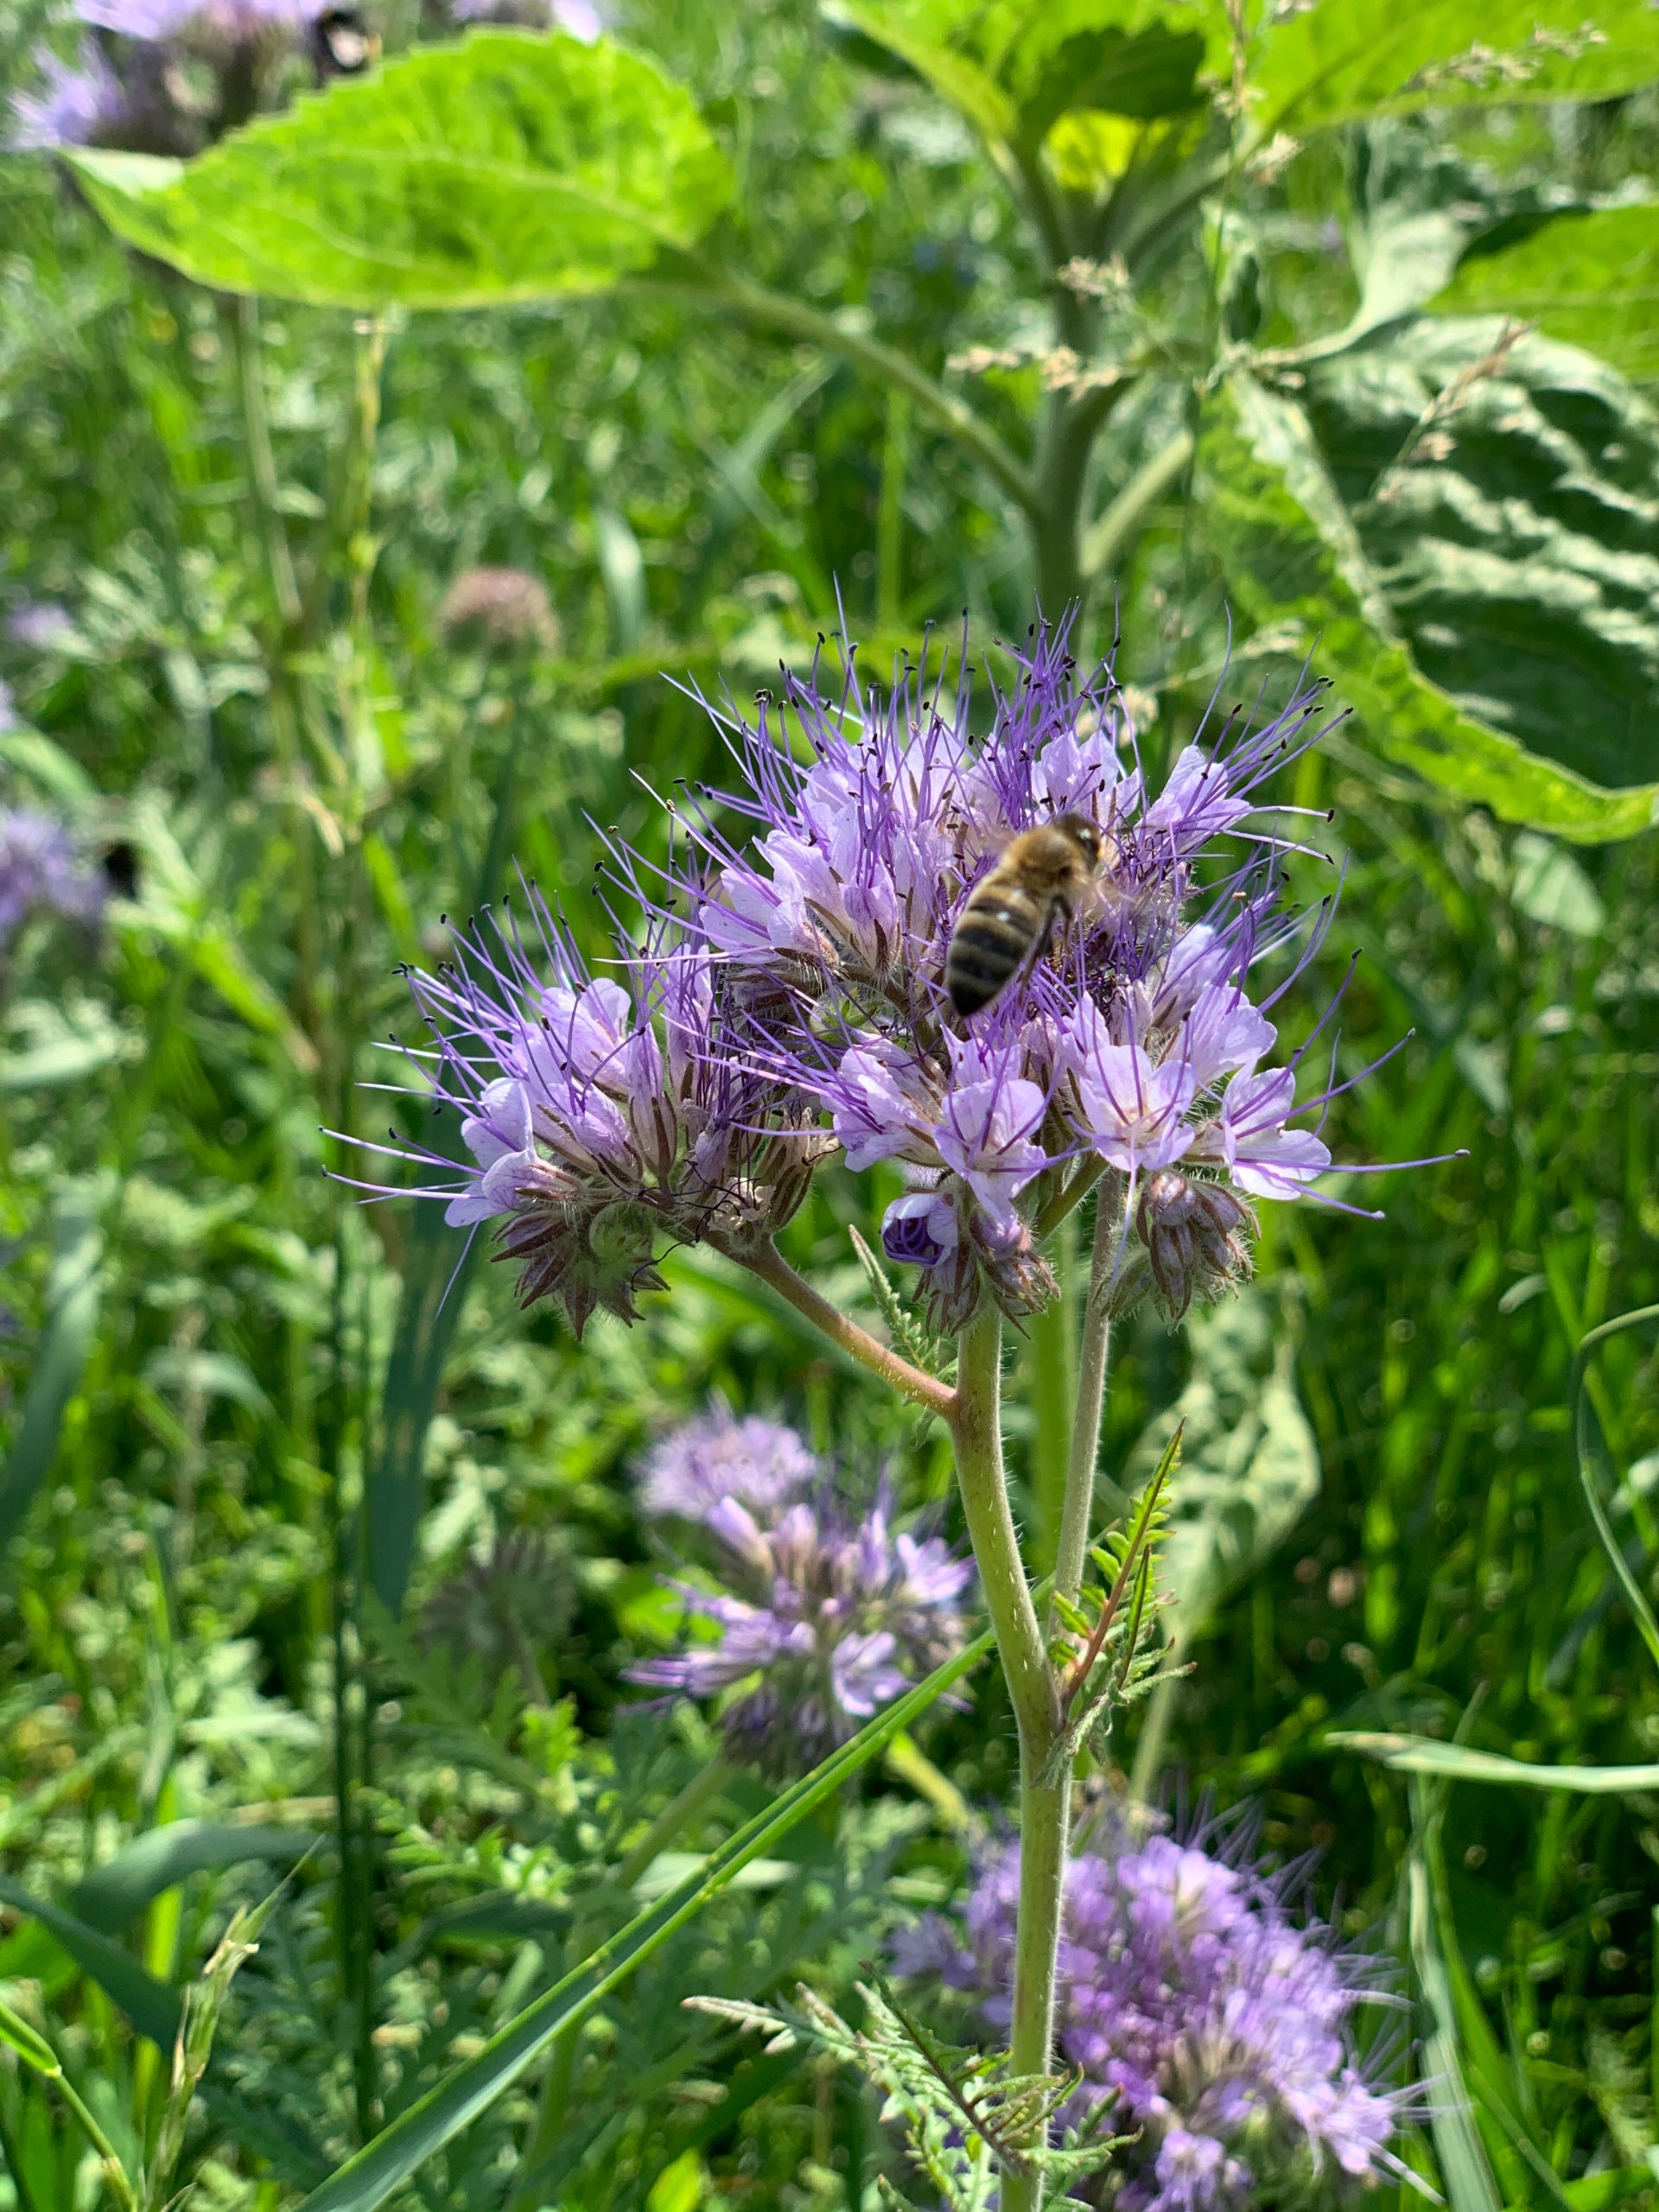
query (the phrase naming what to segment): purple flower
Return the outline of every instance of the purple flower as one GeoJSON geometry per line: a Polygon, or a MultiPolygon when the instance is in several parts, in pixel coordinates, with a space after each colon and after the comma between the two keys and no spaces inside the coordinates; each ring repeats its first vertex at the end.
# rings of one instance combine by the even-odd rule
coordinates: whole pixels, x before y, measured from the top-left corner
{"type": "MultiPolygon", "coordinates": [[[[5,618],[4,629],[8,641],[27,649],[44,652],[59,651],[76,635],[73,619],[65,607],[52,601],[23,602],[5,618]]],[[[86,139],[54,138],[46,143],[91,143],[86,139]]]]}
{"type": "MultiPolygon", "coordinates": [[[[895,1158],[918,1173],[931,1201],[901,1200],[883,1225],[887,1255],[930,1270],[923,1296],[938,1326],[958,1325],[985,1286],[1011,1315],[1045,1303],[1053,1285],[1033,1247],[1033,1220],[1087,1159],[1128,1243],[1143,1236],[1138,1198],[1146,1179],[1190,1160],[1189,1180],[1226,1191],[1228,1274],[1206,1268],[1212,1239],[1193,1246],[1185,1298],[1213,1296],[1247,1264],[1255,1216],[1231,1192],[1296,1198],[1330,1160],[1321,1140],[1289,1124],[1325,1101],[1296,1099],[1294,1067],[1256,1074],[1277,1033],[1246,986],[1257,958],[1286,942],[1280,856],[1291,842],[1274,817],[1252,819],[1262,784],[1319,734],[1317,686],[1261,728],[1230,721],[1212,749],[1188,746],[1150,803],[1110,668],[1079,683],[1063,631],[1040,630],[982,742],[970,735],[965,691],[951,704],[906,672],[884,698],[849,676],[839,703],[785,673],[781,702],[763,696],[753,724],[729,711],[719,717],[748,785],[687,810],[689,855],[672,874],[671,903],[690,913],[717,960],[732,1042],[757,1071],[820,1103],[853,1169],[895,1158]],[[1072,925],[966,1025],[952,1017],[941,984],[946,947],[972,889],[1008,840],[1065,807],[1097,825],[1105,858],[1093,892],[1072,925]],[[1201,888],[1198,858],[1231,836],[1236,856],[1201,888]],[[734,815],[753,824],[753,840],[740,842],[722,825],[734,815]]],[[[1146,1253],[1120,1257],[1121,1296],[1149,1281],[1146,1253]]]]}
{"type": "MultiPolygon", "coordinates": [[[[1318,1923],[1299,1924],[1289,1911],[1284,1885],[1201,1834],[1185,1843],[1160,1835],[1135,1847],[1120,1833],[1079,1849],[1068,1864],[1059,1965],[1058,2042],[1065,2060],[1082,2070],[1077,2115],[1107,2101],[1112,2133],[1137,2135],[1111,2168],[1112,2202],[1127,2212],[1235,2212],[1317,2186],[1321,2202],[1400,2170],[1387,2147],[1409,2098],[1367,2077],[1355,2059],[1350,2024],[1356,2009],[1380,1996],[1370,1961],[1340,1948],[1318,1923]]],[[[1006,2024],[1013,1966],[1019,1860],[1017,1842],[986,1851],[963,1911],[964,1952],[954,1947],[948,1922],[912,1934],[906,1955],[911,1971],[938,1971],[951,1986],[975,1989],[988,2025],[1006,2024]]]]}
{"type": "MultiPolygon", "coordinates": [[[[882,1223],[887,1256],[922,1268],[921,1304],[935,1330],[959,1330],[988,1294],[1012,1318],[1041,1310],[1056,1288],[1039,1248],[1046,1225],[1095,1185],[1119,1233],[1110,1295],[1117,1313],[1154,1291],[1172,1319],[1249,1274],[1256,1198],[1298,1198],[1332,1161],[1321,1135],[1300,1124],[1345,1085],[1297,1098],[1298,1056],[1274,1069],[1274,1027],[1253,976],[1304,925],[1282,911],[1285,817],[1260,806],[1263,785],[1320,734],[1323,690],[1308,689],[1260,728],[1241,716],[1179,754],[1161,792],[1148,798],[1122,698],[1109,665],[1080,681],[1063,629],[1039,628],[982,739],[971,733],[967,686],[951,701],[906,669],[887,696],[861,689],[849,665],[839,702],[785,671],[780,699],[762,693],[752,723],[731,709],[715,716],[744,775],[736,791],[685,797],[666,868],[615,844],[610,880],[645,912],[647,950],[620,944],[615,979],[592,980],[554,918],[537,908],[545,976],[512,939],[469,938],[458,975],[410,979],[439,1044],[436,1094],[460,1105],[474,1172],[442,1191],[458,1224],[499,1218],[529,1299],[556,1291],[576,1319],[597,1301],[626,1316],[650,1262],[651,1228],[749,1255],[799,1201],[816,1161],[839,1147],[854,1171],[898,1160],[912,1185],[882,1223]],[[947,949],[966,902],[1011,839],[1066,808],[1098,829],[1103,865],[1078,912],[964,1023],[942,984],[947,949]],[[616,1260],[593,1266],[601,1222],[616,1260]]],[[[1329,908],[1306,920],[1304,966],[1321,944],[1329,908]]]]}
{"type": "Polygon", "coordinates": [[[690,1613],[712,1624],[716,1639],[634,1667],[630,1680],[696,1697],[727,1697],[721,1721],[730,1753],[776,1779],[810,1770],[879,1709],[961,1648],[966,1634],[960,1601],[972,1580],[972,1565],[954,1558],[942,1541],[893,1531],[887,1502],[880,1497],[861,1520],[850,1520],[828,1481],[822,1479],[766,1527],[741,1499],[728,1496],[702,1516],[720,1547],[722,1589],[717,1595],[677,1582],[690,1613]]]}
{"type": "Polygon", "coordinates": [[[791,1427],[755,1415],[737,1421],[727,1408],[720,1408],[672,1431],[655,1446],[645,1463],[640,1499],[647,1514],[701,1522],[726,1500],[732,1499],[767,1520],[813,1481],[818,1464],[799,1435],[791,1427]]]}
{"type": "Polygon", "coordinates": [[[41,149],[89,143],[151,154],[188,156],[271,104],[284,88],[288,67],[325,8],[326,0],[79,0],[77,16],[93,35],[83,40],[79,62],[72,67],[42,48],[35,56],[46,80],[43,90],[13,95],[11,143],[41,149]]]}
{"type": "MultiPolygon", "coordinates": [[[[652,1262],[659,1237],[739,1243],[791,1217],[825,1143],[799,1103],[764,1088],[715,1049],[713,979],[705,952],[667,931],[642,952],[633,949],[624,982],[590,976],[569,935],[535,892],[528,895],[534,936],[529,946],[511,921],[478,926],[457,942],[457,962],[433,975],[411,970],[409,982],[436,1050],[410,1056],[438,1105],[459,1113],[470,1165],[458,1177],[422,1193],[447,1200],[447,1219],[454,1225],[499,1223],[500,1254],[518,1262],[523,1302],[557,1295],[578,1335],[595,1306],[632,1320],[640,1287],[658,1286],[652,1262]]],[[[449,1155],[393,1137],[371,1148],[457,1175],[449,1155]]]]}
{"type": "MultiPolygon", "coordinates": [[[[15,92],[11,99],[10,145],[22,151],[113,143],[122,137],[130,116],[127,92],[95,41],[83,41],[79,66],[70,65],[44,48],[36,56],[45,81],[39,90],[15,92]]],[[[16,616],[8,624],[8,633],[26,645],[12,627],[16,616]]]]}
{"type": "Polygon", "coordinates": [[[31,910],[42,910],[82,923],[96,922],[102,912],[106,893],[104,880],[79,868],[71,836],[60,822],[29,810],[0,810],[0,949],[31,910]]]}
{"type": "Polygon", "coordinates": [[[920,1190],[891,1203],[884,1214],[881,1230],[882,1246],[888,1257],[899,1263],[934,1268],[957,1251],[960,1240],[957,1214],[950,1198],[936,1190],[920,1190]]]}

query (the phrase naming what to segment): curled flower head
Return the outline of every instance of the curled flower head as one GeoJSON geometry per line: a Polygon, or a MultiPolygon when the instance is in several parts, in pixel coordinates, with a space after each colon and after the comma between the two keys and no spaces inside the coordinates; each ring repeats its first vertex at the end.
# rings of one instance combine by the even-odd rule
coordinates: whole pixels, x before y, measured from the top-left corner
{"type": "MultiPolygon", "coordinates": [[[[477,924],[459,940],[454,964],[410,976],[410,988],[435,1045],[425,1057],[412,1056],[437,1104],[457,1109],[468,1162],[458,1176],[427,1193],[447,1199],[447,1218],[453,1225],[496,1223],[500,1255],[518,1263],[520,1299],[560,1300],[578,1335],[596,1306],[631,1320],[637,1293],[658,1278],[652,1262],[659,1240],[736,1242],[771,1233],[798,1206],[825,1141],[808,1126],[811,1116],[734,1067],[713,1046],[714,996],[707,956],[697,945],[665,934],[624,963],[625,981],[589,975],[569,935],[533,891],[528,940],[510,920],[477,924]]],[[[456,1176],[455,1161],[430,1148],[393,1142],[384,1149],[456,1176]]]]}
{"type": "Polygon", "coordinates": [[[659,1441],[646,1459],[640,1496],[645,1511],[653,1516],[704,1521],[728,1499],[734,1500],[766,1521],[813,1483],[818,1463],[799,1435],[791,1427],[755,1415],[740,1421],[721,1407],[674,1430],[659,1441]]]}
{"type": "MultiPolygon", "coordinates": [[[[1122,1833],[1092,1839],[1068,1861],[1059,1965],[1058,2038],[1062,2056],[1082,2072],[1077,2113],[1107,2102],[1113,2132],[1135,2136],[1110,2168],[1111,2202],[1127,2212],[1236,2212],[1315,2187],[1333,2203],[1399,2169],[1388,2147],[1409,2099],[1368,2076],[1356,2059],[1351,2026],[1357,2009],[1380,1998],[1372,1962],[1337,1945],[1326,1929],[1292,1914],[1283,1882],[1257,1872],[1241,1848],[1201,1833],[1184,1842],[1163,1834],[1134,1845],[1122,1833]]],[[[1006,2024],[1012,1980],[1019,1864],[1018,1844],[1000,1844],[983,1853],[959,1932],[937,1920],[911,1934],[901,1963],[975,1993],[989,2024],[1006,2024]]]]}
{"type": "Polygon", "coordinates": [[[0,810],[0,950],[29,912],[38,910],[83,923],[96,922],[102,912],[108,887],[103,876],[81,868],[69,831],[54,818],[26,810],[0,810]]]}
{"type": "Polygon", "coordinates": [[[972,1566],[953,1557],[942,1540],[894,1531],[885,1497],[855,1519],[826,1476],[768,1522],[736,1496],[728,1496],[702,1516],[719,1548],[719,1593],[676,1583],[690,1616],[713,1624],[715,1639],[636,1666],[630,1679],[657,1688],[726,1700],[721,1719],[729,1751],[776,1780],[810,1770],[913,1681],[952,1656],[966,1638],[961,1601],[973,1577],[972,1566]]]}

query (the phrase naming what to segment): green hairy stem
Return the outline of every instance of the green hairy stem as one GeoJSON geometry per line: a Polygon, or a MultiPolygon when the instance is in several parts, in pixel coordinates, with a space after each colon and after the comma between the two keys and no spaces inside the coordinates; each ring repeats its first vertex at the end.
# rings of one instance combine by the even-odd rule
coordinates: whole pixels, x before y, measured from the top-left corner
{"type": "MultiPolygon", "coordinates": [[[[958,1385],[951,1423],[965,1517],[1018,1727],[1020,1762],[1020,1822],[1021,1872],[1010,2042],[1010,2063],[1015,2075],[1046,2072],[1052,2041],[1063,1878],[1068,1834],[1071,1777],[1046,1783],[1042,1777],[1063,1721],[1059,1693],[1025,1570],[1010,1508],[1002,1451],[1000,1395],[1001,1319],[988,1300],[960,1337],[958,1385]]],[[[1041,2184],[1038,2174],[1004,2175],[1002,2201],[1006,2212],[1034,2212],[1041,2184]]]]}

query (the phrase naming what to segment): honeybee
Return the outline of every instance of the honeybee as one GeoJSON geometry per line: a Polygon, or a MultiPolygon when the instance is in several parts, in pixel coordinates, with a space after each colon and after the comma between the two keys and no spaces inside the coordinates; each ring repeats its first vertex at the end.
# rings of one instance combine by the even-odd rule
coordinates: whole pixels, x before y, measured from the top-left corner
{"type": "Polygon", "coordinates": [[[359,7],[348,3],[327,6],[313,21],[310,29],[311,58],[320,83],[325,84],[334,78],[363,73],[378,58],[382,42],[365,21],[359,7]]]}
{"type": "Polygon", "coordinates": [[[944,981],[952,1004],[959,1016],[968,1017],[995,1000],[1016,976],[1029,969],[1047,950],[1057,925],[1067,925],[1095,883],[1104,855],[1106,837],[1093,821],[1077,812],[1066,812],[1014,837],[970,894],[959,917],[947,950],[944,981]]]}

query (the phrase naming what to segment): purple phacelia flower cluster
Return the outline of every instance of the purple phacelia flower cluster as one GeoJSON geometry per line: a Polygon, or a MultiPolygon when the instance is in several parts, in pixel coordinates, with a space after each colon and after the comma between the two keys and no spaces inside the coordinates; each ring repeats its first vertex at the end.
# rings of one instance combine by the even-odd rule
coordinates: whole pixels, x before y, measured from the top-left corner
{"type": "MultiPolygon", "coordinates": [[[[1232,2212],[1318,2189],[1318,2201],[1332,2202],[1400,2169],[1388,2146],[1411,2099],[1370,2076],[1356,2058],[1351,2026],[1357,2008],[1382,1998],[1374,1962],[1338,1945],[1325,1928],[1292,1916],[1285,1883],[1251,1866],[1243,1847],[1201,1832],[1184,1843],[1162,1834],[1134,1845],[1120,1834],[1093,1840],[1068,1861],[1058,1970],[1057,2034],[1060,2058],[1082,2075],[1071,2116],[1079,2120],[1104,2103],[1109,2132],[1135,2137],[1086,2193],[1122,2212],[1232,2212]]],[[[1019,1885],[1019,1846],[1004,1842],[982,1853],[960,1929],[934,1915],[900,1938],[895,1963],[905,1974],[931,1974],[975,1997],[988,2026],[1002,2031],[1008,2021],[1019,1885]]]]}
{"type": "Polygon", "coordinates": [[[101,914],[107,893],[105,878],[82,867],[68,830],[54,818],[26,810],[0,810],[0,950],[30,912],[41,911],[86,924],[96,923],[101,914]]]}
{"type": "MultiPolygon", "coordinates": [[[[411,989],[438,1046],[424,1077],[434,1097],[459,1109],[461,1137],[474,1165],[461,1181],[425,1193],[448,1198],[447,1220],[463,1227],[504,1217],[500,1255],[519,1264],[522,1300],[556,1295],[578,1336],[595,1306],[632,1320],[639,1290],[660,1285],[652,1263],[658,1238],[733,1243],[783,1225],[804,1198],[814,1162],[829,1147],[806,1100],[785,1101],[717,1048],[715,971],[707,950],[665,928],[645,950],[630,950],[621,979],[592,977],[568,931],[535,892],[529,893],[530,944],[512,918],[475,925],[456,941],[456,961],[435,975],[411,972],[411,989]]],[[[452,1173],[448,1154],[397,1142],[387,1149],[452,1173]]]]}
{"type": "Polygon", "coordinates": [[[777,1780],[810,1770],[912,1682],[956,1655],[966,1638],[963,1602],[975,1572],[938,1538],[896,1531],[885,1494],[858,1512],[794,1432],[758,1419],[739,1423],[727,1418],[695,1422],[658,1446],[647,1463],[642,1497],[648,1511],[696,1520],[714,1541],[719,1592],[672,1581],[691,1617],[711,1624],[715,1639],[635,1666],[629,1678],[643,1685],[698,1698],[724,1698],[721,1726],[729,1755],[777,1780]]]}
{"type": "Polygon", "coordinates": [[[758,1415],[738,1420],[721,1407],[671,1432],[653,1449],[645,1462],[641,1486],[641,1503],[651,1516],[702,1521],[725,1499],[730,1498],[763,1516],[772,1515],[810,1487],[819,1473],[819,1463],[794,1429],[758,1415]]]}
{"type": "Polygon", "coordinates": [[[1251,998],[1255,965],[1301,931],[1300,970],[1321,942],[1330,904],[1301,918],[1283,909],[1284,814],[1260,807],[1266,783],[1321,734],[1322,689],[1308,689],[1263,727],[1236,714],[1209,747],[1186,746],[1155,798],[1147,791],[1133,728],[1109,665],[1081,682],[1061,631],[1035,632],[1011,692],[995,694],[988,734],[971,733],[968,684],[949,703],[906,671],[886,696],[861,688],[849,666],[838,703],[785,671],[781,698],[715,717],[744,773],[740,791],[686,797],[666,870],[618,847],[613,878],[646,910],[651,945],[619,944],[619,981],[589,982],[557,920],[537,908],[544,974],[512,938],[470,940],[467,978],[412,977],[416,1001],[439,1039],[435,1095],[460,1104],[474,1166],[450,1205],[454,1221],[499,1220],[503,1250],[525,1261],[524,1296],[556,1292],[585,1311],[590,1218],[604,1214],[617,1252],[605,1281],[645,1281],[652,1232],[708,1239],[741,1259],[795,1209],[817,1160],[839,1147],[853,1169],[896,1162],[909,1187],[887,1211],[881,1237],[889,1259],[920,1269],[924,1305],[938,1329],[961,1328],[987,1293],[1013,1317],[1039,1310],[1055,1288],[1040,1247],[1048,1224],[1096,1183],[1118,1234],[1111,1294],[1118,1312],[1153,1293],[1173,1319],[1249,1273],[1257,1198],[1298,1198],[1332,1162],[1315,1116],[1343,1085],[1298,1097],[1299,1054],[1273,1067],[1274,992],[1251,998]],[[1103,857],[1085,896],[982,1009],[962,1019],[944,988],[947,948],[973,891],[1020,834],[1068,814],[1093,825],[1103,857]],[[667,1027],[670,1057],[645,1033],[667,1027]]]}

